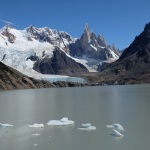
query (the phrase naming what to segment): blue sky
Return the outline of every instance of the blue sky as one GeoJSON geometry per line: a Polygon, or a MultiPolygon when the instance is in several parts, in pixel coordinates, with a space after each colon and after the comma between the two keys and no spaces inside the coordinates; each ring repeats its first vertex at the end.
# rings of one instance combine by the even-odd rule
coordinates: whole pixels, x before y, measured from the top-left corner
{"type": "Polygon", "coordinates": [[[134,39],[136,35],[140,34],[143,30],[146,23],[150,22],[150,0],[128,0],[124,1],[118,0],[94,0],[90,1],[86,0],[42,0],[1,0],[0,17],[0,27],[3,27],[7,21],[12,23],[15,28],[19,29],[23,29],[31,25],[38,27],[43,27],[47,26],[53,29],[60,31],[66,31],[74,37],[80,37],[84,29],[85,23],[88,23],[91,30],[95,32],[97,35],[100,34],[105,38],[108,44],[114,43],[119,49],[122,49],[129,45],[134,39]]]}

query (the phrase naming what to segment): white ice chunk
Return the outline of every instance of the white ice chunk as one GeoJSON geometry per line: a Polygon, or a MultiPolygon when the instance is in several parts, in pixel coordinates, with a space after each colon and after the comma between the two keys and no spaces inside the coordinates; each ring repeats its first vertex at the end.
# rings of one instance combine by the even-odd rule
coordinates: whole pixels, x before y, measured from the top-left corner
{"type": "Polygon", "coordinates": [[[32,134],[32,136],[39,136],[41,134],[37,133],[33,133],[35,134],[32,134]]]}
{"type": "Polygon", "coordinates": [[[116,123],[111,125],[106,125],[107,128],[112,128],[116,130],[123,131],[124,131],[124,129],[120,124],[116,123]]]}
{"type": "Polygon", "coordinates": [[[8,124],[4,124],[0,123],[0,127],[4,127],[2,128],[7,127],[13,127],[15,125],[8,124]]]}
{"type": "Polygon", "coordinates": [[[90,127],[91,125],[91,123],[86,123],[88,124],[82,124],[82,127],[90,127]]]}
{"type": "Polygon", "coordinates": [[[35,147],[39,144],[35,144],[33,146],[35,147]]]}
{"type": "Polygon", "coordinates": [[[70,120],[67,119],[69,118],[65,117],[59,120],[52,120],[48,121],[47,125],[53,125],[51,126],[55,125],[58,126],[69,125],[74,124],[74,121],[70,120]]]}
{"type": "Polygon", "coordinates": [[[113,133],[110,135],[117,137],[122,137],[125,136],[118,131],[114,129],[113,128],[113,133]]]}
{"type": "Polygon", "coordinates": [[[96,127],[91,125],[91,123],[86,123],[88,124],[81,124],[83,125],[79,128],[77,129],[82,130],[91,131],[92,130],[96,130],[96,127]]]}
{"type": "Polygon", "coordinates": [[[35,128],[39,128],[44,127],[44,124],[38,124],[36,123],[32,125],[28,125],[28,127],[35,128]]]}

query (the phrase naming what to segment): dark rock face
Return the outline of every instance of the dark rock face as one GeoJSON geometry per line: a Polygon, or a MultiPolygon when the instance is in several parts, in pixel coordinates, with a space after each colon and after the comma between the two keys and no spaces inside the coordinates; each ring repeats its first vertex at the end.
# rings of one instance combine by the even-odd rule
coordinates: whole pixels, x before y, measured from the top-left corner
{"type": "Polygon", "coordinates": [[[29,58],[31,61],[35,61],[38,60],[38,56],[36,56],[36,54],[32,56],[31,56],[26,59],[28,61],[29,58]]]}
{"type": "Polygon", "coordinates": [[[100,63],[97,69],[100,73],[102,71],[107,67],[107,65],[111,64],[107,62],[103,62],[101,63],[100,63]]]}
{"type": "Polygon", "coordinates": [[[149,54],[150,48],[150,23],[148,24],[146,24],[146,25],[143,32],[142,32],[139,36],[135,37],[135,39],[132,43],[128,48],[124,50],[123,54],[120,56],[119,60],[121,60],[130,56],[136,53],[138,57],[142,57],[146,56],[146,58],[149,54]]]}
{"type": "Polygon", "coordinates": [[[78,74],[87,73],[88,71],[83,65],[78,63],[72,59],[68,57],[65,53],[58,48],[57,47],[53,53],[53,57],[51,58],[44,58],[41,60],[37,60],[35,64],[34,63],[34,68],[32,68],[39,72],[43,74],[54,74],[71,75],[78,74]]]}
{"type": "Polygon", "coordinates": [[[69,45],[70,55],[71,55],[75,57],[79,57],[86,56],[90,58],[104,60],[108,60],[110,58],[114,58],[114,56],[115,55],[116,60],[120,55],[120,52],[113,46],[111,46],[107,45],[105,39],[100,35],[96,36],[94,32],[90,31],[87,24],[86,24],[84,32],[81,37],[81,38],[76,41],[76,42],[69,45]],[[112,53],[114,53],[114,54],[113,56],[112,53]]]}

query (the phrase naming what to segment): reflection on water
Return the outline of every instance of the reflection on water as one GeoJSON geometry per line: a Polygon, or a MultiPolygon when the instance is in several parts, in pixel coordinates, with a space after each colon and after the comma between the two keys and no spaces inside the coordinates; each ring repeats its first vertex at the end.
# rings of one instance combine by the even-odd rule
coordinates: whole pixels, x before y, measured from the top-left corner
{"type": "Polygon", "coordinates": [[[149,121],[150,111],[149,107],[150,105],[150,85],[132,85],[130,86],[117,86],[95,87],[73,88],[49,89],[28,90],[0,91],[0,123],[6,123],[14,125],[13,127],[5,128],[0,128],[0,149],[5,150],[26,150],[30,149],[45,150],[49,149],[56,150],[83,150],[95,150],[99,149],[108,150],[124,150],[131,149],[142,150],[140,149],[148,150],[150,146],[149,132],[150,119],[149,121]],[[46,123],[50,120],[59,120],[64,117],[66,117],[75,122],[74,125],[63,126],[48,126],[46,123]],[[89,122],[96,127],[96,130],[89,132],[77,130],[82,124],[89,122]],[[119,123],[125,128],[124,132],[119,132],[121,131],[106,128],[106,124],[119,123]],[[32,125],[35,123],[39,124],[44,123],[44,128],[29,128],[28,125],[32,125]],[[122,137],[119,133],[123,135],[122,137]]]}

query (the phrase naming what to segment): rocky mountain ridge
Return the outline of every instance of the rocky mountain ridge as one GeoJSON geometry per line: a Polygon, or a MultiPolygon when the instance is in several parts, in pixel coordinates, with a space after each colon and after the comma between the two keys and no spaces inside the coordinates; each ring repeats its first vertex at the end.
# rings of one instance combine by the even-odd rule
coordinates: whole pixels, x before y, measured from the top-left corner
{"type": "Polygon", "coordinates": [[[84,33],[82,35],[80,39],[79,39],[75,42],[69,45],[70,50],[70,54],[73,56],[78,57],[86,56],[86,57],[94,59],[98,59],[104,61],[110,60],[113,61],[118,59],[121,53],[113,46],[107,45],[107,44],[104,38],[100,35],[96,36],[94,32],[92,32],[89,28],[87,23],[85,26],[85,28],[84,33]]]}
{"type": "MultiPolygon", "coordinates": [[[[51,68],[54,72],[54,74],[59,72],[62,74],[61,70],[63,70],[65,65],[67,71],[74,74],[72,67],[76,66],[76,72],[81,72],[79,76],[87,79],[88,83],[79,84],[64,82],[59,82],[51,84],[51,83],[44,81],[36,80],[32,78],[28,77],[13,69],[7,66],[0,62],[0,89],[8,89],[29,88],[52,87],[77,86],[94,85],[127,84],[150,83],[150,22],[145,27],[143,32],[138,36],[136,36],[134,41],[130,45],[128,48],[126,48],[118,60],[110,64],[106,62],[99,68],[101,72],[93,73],[89,73],[86,68],[79,64],[75,64],[78,62],[72,62],[72,57],[67,54],[61,49],[58,47],[53,50],[51,56],[42,51],[41,56],[37,55],[39,53],[26,53],[29,51],[17,51],[19,53],[18,56],[22,56],[21,59],[25,58],[28,58],[27,62],[37,61],[31,66],[36,68],[34,69],[41,69],[44,65],[44,67],[51,67],[56,65],[55,69],[51,68]],[[70,66],[67,65],[69,61],[70,66]],[[61,69],[59,67],[62,65],[61,69]],[[38,67],[41,65],[42,67],[38,67]]],[[[9,57],[5,54],[1,56],[1,61],[5,61],[6,57],[9,57]]],[[[5,36],[1,34],[0,38],[5,40],[5,36]]],[[[14,43],[2,43],[6,46],[14,43]]],[[[106,42],[101,38],[103,44],[105,47],[106,42]]],[[[92,37],[90,34],[87,34],[87,39],[92,37]]],[[[0,47],[2,52],[4,50],[0,47]]],[[[19,60],[18,63],[22,63],[19,60]]],[[[35,39],[32,37],[34,42],[35,39]]],[[[13,49],[12,51],[17,52],[13,49]]],[[[38,72],[42,71],[37,70],[38,72]]]]}
{"type": "Polygon", "coordinates": [[[53,55],[51,59],[49,58],[45,58],[41,60],[39,58],[35,63],[33,69],[43,74],[56,74],[65,75],[69,75],[73,76],[74,74],[78,75],[77,74],[89,73],[88,72],[87,68],[83,65],[77,62],[69,57],[67,57],[67,55],[61,50],[60,50],[57,46],[53,52],[53,55]]]}
{"type": "MultiPolygon", "coordinates": [[[[74,66],[72,66],[72,70],[74,69],[73,73],[78,73],[75,66],[79,63],[83,65],[78,65],[81,67],[79,72],[84,69],[80,66],[84,65],[89,71],[97,71],[98,65],[104,61],[110,60],[110,59],[114,60],[118,59],[120,54],[113,47],[109,47],[106,43],[103,37],[99,35],[98,37],[93,33],[90,30],[87,25],[83,34],[80,39],[73,38],[68,33],[61,31],[61,32],[51,29],[47,27],[41,28],[30,26],[23,30],[17,30],[8,25],[0,30],[0,54],[1,58],[6,54],[5,60],[4,58],[3,63],[18,70],[22,72],[32,72],[36,67],[38,63],[47,59],[52,59],[56,47],[57,47],[66,54],[65,58],[68,57],[74,66]],[[83,55],[82,53],[83,58],[77,58],[77,54],[84,50],[82,49],[85,48],[83,55]],[[79,41],[82,46],[80,50],[80,46],[76,48],[71,46],[75,44],[79,41]],[[95,48],[96,44],[101,49],[96,52],[95,48]],[[108,48],[103,48],[102,46],[106,46],[108,48]],[[87,41],[86,38],[90,38],[87,41]],[[89,40],[91,41],[89,44],[89,40]],[[89,49],[90,46],[90,51],[89,49]]],[[[41,71],[43,69],[35,69],[41,73],[44,73],[55,74],[49,70],[41,71]]],[[[65,70],[69,64],[65,64],[60,66],[65,70]]],[[[62,61],[63,57],[59,57],[61,63],[62,61]]],[[[63,75],[67,72],[62,72],[63,75]]],[[[84,73],[85,69],[84,71],[81,73],[84,73]]],[[[70,75],[70,71],[68,71],[70,75]]]]}
{"type": "Polygon", "coordinates": [[[136,36],[134,40],[130,45],[128,48],[126,48],[120,57],[117,61],[111,64],[107,64],[100,75],[94,75],[90,77],[89,78],[95,82],[102,83],[109,83],[116,84],[114,83],[121,84],[126,84],[145,83],[150,83],[150,23],[148,23],[147,25],[146,23],[144,30],[140,35],[136,36]]]}

